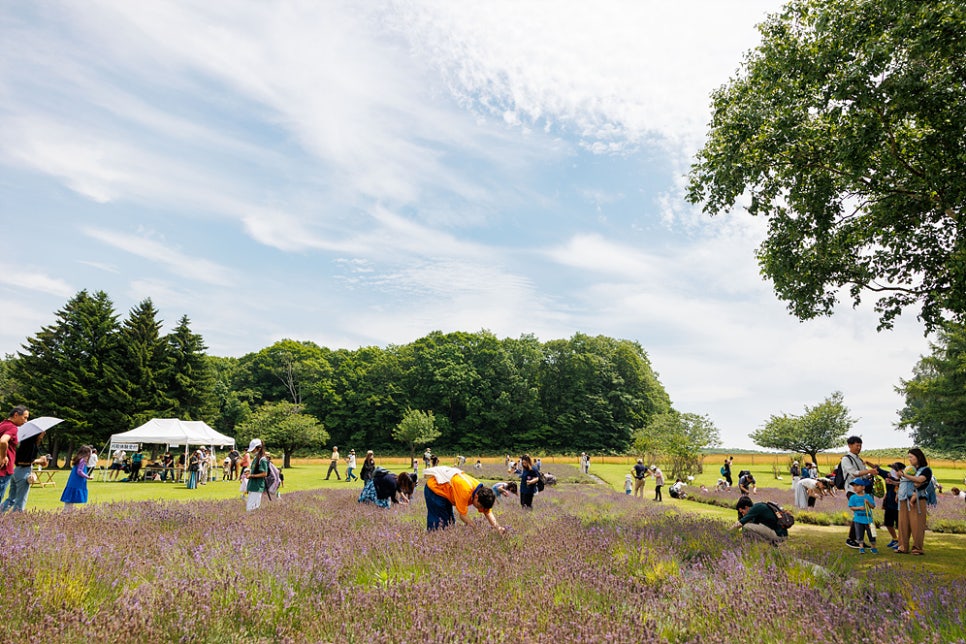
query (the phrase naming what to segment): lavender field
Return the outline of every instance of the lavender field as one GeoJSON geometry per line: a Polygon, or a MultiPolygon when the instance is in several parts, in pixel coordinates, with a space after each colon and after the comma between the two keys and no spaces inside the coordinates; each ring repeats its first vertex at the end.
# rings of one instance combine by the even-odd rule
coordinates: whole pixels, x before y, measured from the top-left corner
{"type": "Polygon", "coordinates": [[[963,642],[962,604],[966,583],[881,564],[854,576],[847,552],[822,553],[791,542],[779,549],[745,542],[719,522],[688,516],[654,503],[642,503],[598,485],[560,485],[537,496],[534,512],[524,513],[516,503],[498,502],[498,518],[511,529],[508,535],[460,526],[427,535],[421,486],[413,505],[384,510],[355,503],[357,491],[346,489],[293,493],[248,515],[241,500],[182,503],[147,502],[91,506],[71,514],[34,512],[0,517],[8,574],[0,599],[4,633],[24,642],[513,642],[525,639],[565,642],[835,642],[884,641],[963,642]]]}

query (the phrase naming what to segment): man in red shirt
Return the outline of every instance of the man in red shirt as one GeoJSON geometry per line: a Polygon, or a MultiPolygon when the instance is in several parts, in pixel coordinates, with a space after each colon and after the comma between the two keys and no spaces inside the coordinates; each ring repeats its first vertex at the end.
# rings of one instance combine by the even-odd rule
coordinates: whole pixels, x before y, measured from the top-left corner
{"type": "Polygon", "coordinates": [[[29,420],[29,411],[23,404],[13,408],[7,419],[0,422],[0,501],[2,501],[14,471],[16,456],[16,448],[18,444],[18,433],[19,427],[29,420]]]}

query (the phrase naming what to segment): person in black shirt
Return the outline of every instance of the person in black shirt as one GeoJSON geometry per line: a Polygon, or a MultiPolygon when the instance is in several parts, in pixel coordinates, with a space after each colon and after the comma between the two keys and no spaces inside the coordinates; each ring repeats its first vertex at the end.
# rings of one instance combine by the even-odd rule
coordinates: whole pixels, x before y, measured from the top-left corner
{"type": "Polygon", "coordinates": [[[238,462],[240,458],[240,452],[234,448],[229,452],[228,457],[230,461],[229,480],[235,480],[236,476],[239,474],[238,469],[238,462]]]}
{"type": "Polygon", "coordinates": [[[632,473],[634,477],[634,496],[639,497],[643,499],[644,494],[645,482],[647,474],[647,468],[643,463],[643,459],[638,459],[632,470],[632,473]]]}
{"type": "Polygon", "coordinates": [[[372,479],[375,468],[373,451],[368,449],[363,464],[360,471],[360,478],[364,483],[372,479]]]}

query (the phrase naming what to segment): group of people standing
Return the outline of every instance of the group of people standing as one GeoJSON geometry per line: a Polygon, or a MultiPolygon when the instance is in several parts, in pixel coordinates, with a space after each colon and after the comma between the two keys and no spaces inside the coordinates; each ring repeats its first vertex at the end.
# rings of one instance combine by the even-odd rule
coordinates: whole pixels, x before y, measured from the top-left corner
{"type": "Polygon", "coordinates": [[[862,439],[856,435],[847,440],[849,451],[842,457],[841,468],[845,481],[846,494],[854,516],[846,542],[847,546],[863,552],[877,550],[875,540],[868,527],[872,522],[871,509],[876,504],[873,496],[867,492],[872,485],[872,477],[881,475],[887,487],[883,498],[884,524],[892,538],[887,547],[891,548],[898,554],[923,555],[925,533],[928,514],[928,505],[935,502],[935,493],[932,470],[924,453],[918,448],[912,448],[907,453],[907,464],[898,461],[890,465],[888,469],[864,461],[861,457],[862,439]],[[863,537],[868,537],[868,544],[863,537]],[[864,507],[860,508],[860,500],[864,507]]]}
{"type": "Polygon", "coordinates": [[[650,476],[654,478],[655,484],[655,491],[654,500],[659,502],[663,501],[663,495],[662,491],[665,483],[663,471],[658,466],[653,464],[648,467],[644,465],[643,459],[639,458],[629,474],[625,478],[625,494],[630,494],[630,485],[633,484],[633,495],[643,499],[646,479],[650,476]]]}

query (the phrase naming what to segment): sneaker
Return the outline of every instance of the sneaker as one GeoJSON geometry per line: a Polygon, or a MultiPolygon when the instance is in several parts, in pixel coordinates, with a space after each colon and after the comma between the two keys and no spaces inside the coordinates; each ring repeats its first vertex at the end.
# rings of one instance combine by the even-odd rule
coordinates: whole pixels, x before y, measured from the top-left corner
{"type": "Polygon", "coordinates": [[[898,541],[896,540],[891,540],[886,546],[890,548],[894,548],[898,547],[898,541]]]}
{"type": "Polygon", "coordinates": [[[869,549],[870,547],[870,545],[864,542],[861,545],[862,548],[869,549]]]}
{"type": "Polygon", "coordinates": [[[856,549],[860,548],[860,546],[856,540],[850,538],[845,541],[847,546],[851,548],[856,549]]]}
{"type": "Polygon", "coordinates": [[[861,547],[857,550],[859,550],[859,554],[865,554],[866,552],[865,548],[861,547]]]}
{"type": "Polygon", "coordinates": [[[872,547],[869,551],[873,554],[878,554],[879,552],[877,548],[876,547],[872,547]]]}

